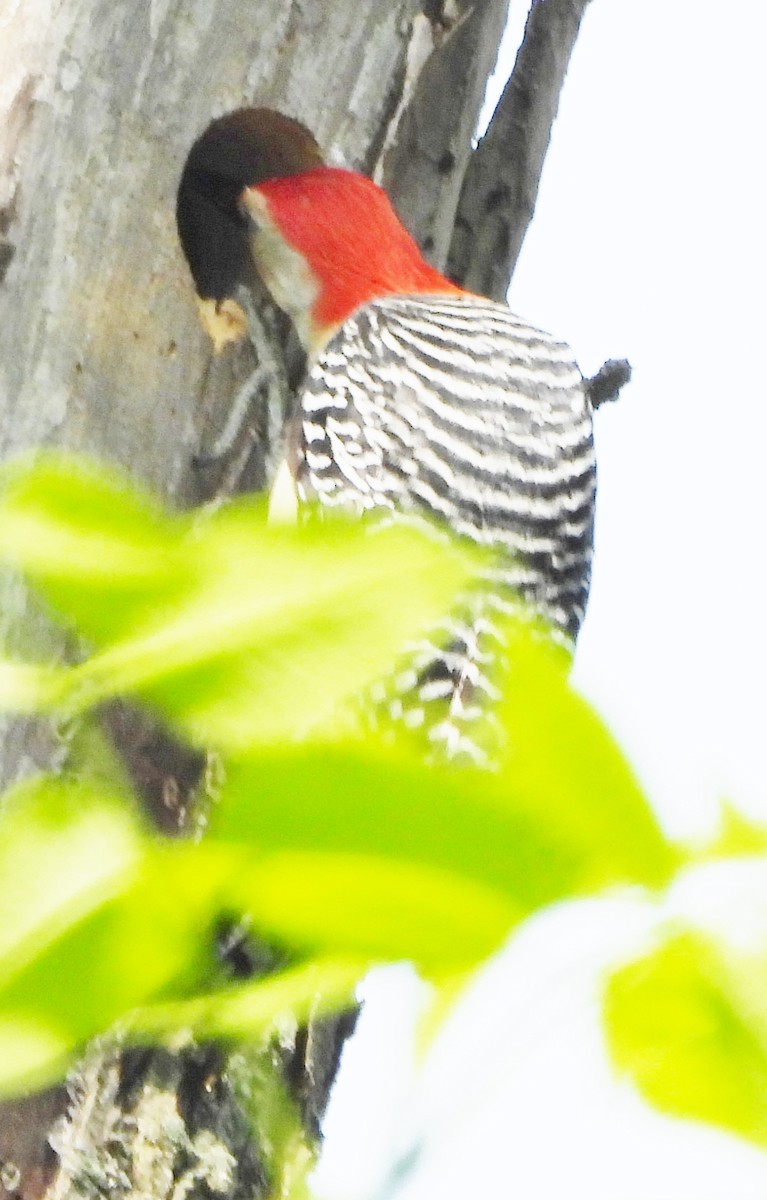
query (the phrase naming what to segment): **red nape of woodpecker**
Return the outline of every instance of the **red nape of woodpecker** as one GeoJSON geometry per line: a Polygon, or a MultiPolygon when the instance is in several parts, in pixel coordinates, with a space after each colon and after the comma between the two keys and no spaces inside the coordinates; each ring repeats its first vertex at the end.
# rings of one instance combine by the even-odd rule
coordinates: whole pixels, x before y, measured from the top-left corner
{"type": "Polygon", "coordinates": [[[387,697],[388,712],[412,726],[422,724],[449,755],[479,756],[476,720],[494,693],[493,664],[497,660],[504,614],[520,612],[520,597],[570,640],[576,637],[584,614],[590,577],[595,487],[590,396],[568,346],[514,316],[507,307],[458,289],[426,262],[379,187],[358,173],[324,166],[315,139],[300,123],[267,109],[241,110],[213,123],[192,148],[180,183],[177,212],[179,233],[211,335],[219,346],[244,332],[245,316],[233,297],[257,275],[292,319],[309,355],[290,444],[293,496],[360,513],[382,511],[439,524],[495,553],[476,590],[416,650],[387,697]]]}
{"type": "Polygon", "coordinates": [[[283,276],[269,273],[269,246],[260,245],[276,233],[304,259],[317,295],[311,306],[310,345],[320,343],[362,305],[391,294],[460,294],[460,290],[424,260],[416,243],[401,224],[385,192],[370,179],[352,171],[322,166],[296,177],[271,180],[245,191],[241,202],[261,231],[253,239],[254,259],[267,285],[283,308],[291,310],[291,273],[286,263],[283,276]]]}
{"type": "Polygon", "coordinates": [[[242,109],[212,123],[191,149],[179,187],[177,209],[179,236],[194,278],[206,326],[216,325],[216,317],[237,311],[231,305],[236,289],[255,269],[280,307],[291,316],[306,349],[316,351],[357,308],[380,297],[397,294],[462,294],[459,289],[425,261],[417,245],[399,221],[385,192],[368,178],[353,171],[325,166],[314,138],[299,122],[267,109],[242,109]]]}

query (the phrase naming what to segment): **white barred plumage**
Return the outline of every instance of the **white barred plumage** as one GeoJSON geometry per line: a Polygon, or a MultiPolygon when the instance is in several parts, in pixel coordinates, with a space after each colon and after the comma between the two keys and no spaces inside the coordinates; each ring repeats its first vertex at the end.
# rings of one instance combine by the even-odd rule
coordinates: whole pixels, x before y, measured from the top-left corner
{"type": "Polygon", "coordinates": [[[508,562],[492,571],[495,583],[513,588],[573,639],[584,616],[590,573],[595,486],[595,468],[590,405],[580,372],[565,345],[519,321],[507,308],[486,300],[441,295],[388,297],[365,306],[347,320],[310,369],[301,397],[303,459],[298,470],[299,493],[305,498],[316,497],[324,504],[360,511],[380,506],[432,518],[472,541],[502,550],[508,562]]]}
{"type": "Polygon", "coordinates": [[[595,490],[595,469],[590,400],[568,347],[520,321],[504,306],[472,296],[389,296],[362,307],[347,320],[311,366],[301,396],[298,496],[359,513],[382,509],[406,518],[425,518],[498,553],[478,588],[431,637],[412,649],[412,667],[378,694],[393,715],[411,725],[426,724],[432,740],[443,744],[448,753],[482,757],[469,728],[484,711],[482,701],[495,696],[490,667],[498,654],[497,613],[519,611],[519,597],[574,641],[584,616],[590,577],[595,490]]]}

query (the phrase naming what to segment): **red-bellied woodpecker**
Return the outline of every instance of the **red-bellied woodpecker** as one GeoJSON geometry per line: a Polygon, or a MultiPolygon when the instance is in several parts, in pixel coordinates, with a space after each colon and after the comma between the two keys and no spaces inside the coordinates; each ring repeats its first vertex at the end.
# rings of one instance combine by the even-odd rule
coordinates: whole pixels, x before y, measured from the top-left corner
{"type": "Polygon", "coordinates": [[[446,622],[443,644],[424,643],[401,689],[412,724],[428,711],[440,714],[430,733],[453,753],[472,746],[465,733],[483,689],[492,690],[484,669],[492,639],[492,611],[513,608],[517,594],[572,640],[577,635],[585,610],[591,565],[595,475],[589,392],[567,346],[520,320],[506,307],[461,290],[427,263],[378,185],[356,172],[325,166],[315,140],[300,123],[267,109],[243,109],[212,123],[189,153],[178,192],[178,229],[209,332],[219,346],[244,332],[244,317],[233,297],[255,269],[279,306],[290,316],[309,357],[291,463],[299,497],[359,510],[379,509],[435,520],[472,541],[497,551],[496,566],[485,574],[485,587],[462,617],[446,622]]]}

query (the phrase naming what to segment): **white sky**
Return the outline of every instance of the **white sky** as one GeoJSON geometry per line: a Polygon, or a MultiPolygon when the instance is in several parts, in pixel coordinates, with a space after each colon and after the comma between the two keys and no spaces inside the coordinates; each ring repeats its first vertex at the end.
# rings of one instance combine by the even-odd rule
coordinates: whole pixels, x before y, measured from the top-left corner
{"type": "MultiPolygon", "coordinates": [[[[570,341],[587,375],[609,357],[629,357],[635,376],[618,403],[596,415],[599,473],[597,546],[591,604],[577,655],[576,679],[619,737],[670,832],[691,835],[711,824],[721,795],[767,819],[765,772],[767,651],[763,634],[767,385],[760,361],[765,339],[765,56],[767,16],[759,0],[592,0],[570,68],[534,218],[509,297],[514,310],[570,341]]],[[[384,1200],[379,1181],[395,1154],[424,1134],[427,1148],[396,1200],[460,1200],[479,1194],[539,1200],[762,1200],[767,1196],[767,1155],[703,1125],[671,1121],[645,1108],[627,1083],[616,1080],[602,1050],[594,1003],[596,973],[628,936],[641,937],[650,917],[639,902],[625,900],[547,913],[494,962],[433,1049],[416,1081],[411,1076],[409,1042],[415,984],[400,969],[376,981],[328,1123],[328,1154],[317,1184],[333,1200],[384,1200]]],[[[520,38],[527,6],[513,0],[509,56],[520,38]]],[[[716,907],[720,893],[705,883],[697,897],[716,907]]]]}

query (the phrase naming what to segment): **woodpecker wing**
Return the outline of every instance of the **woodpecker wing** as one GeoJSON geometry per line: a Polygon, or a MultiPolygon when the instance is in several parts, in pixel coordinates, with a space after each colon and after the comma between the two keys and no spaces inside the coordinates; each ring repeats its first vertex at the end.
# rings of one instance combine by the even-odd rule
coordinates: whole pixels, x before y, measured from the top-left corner
{"type": "Polygon", "coordinates": [[[590,406],[581,375],[567,346],[521,321],[504,306],[474,296],[392,296],[363,306],[344,323],[309,371],[302,398],[302,454],[297,477],[300,495],[317,497],[321,503],[361,511],[380,507],[435,519],[474,542],[500,550],[498,568],[491,573],[498,601],[512,588],[574,639],[583,619],[590,577],[595,489],[595,469],[590,406]]]}

